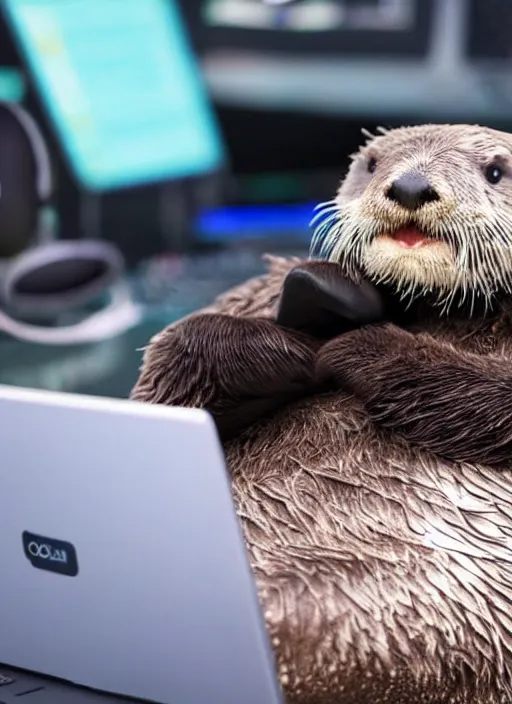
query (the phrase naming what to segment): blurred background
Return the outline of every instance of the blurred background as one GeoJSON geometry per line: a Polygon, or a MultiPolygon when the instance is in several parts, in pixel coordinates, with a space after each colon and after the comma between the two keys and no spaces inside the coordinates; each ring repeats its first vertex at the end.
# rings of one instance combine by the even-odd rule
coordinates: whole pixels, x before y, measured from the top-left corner
{"type": "Polygon", "coordinates": [[[0,219],[0,383],[126,397],[136,379],[143,345],[166,324],[210,302],[221,291],[263,271],[262,252],[307,255],[313,206],[332,197],[348,165],[348,157],[363,140],[360,130],[427,122],[477,122],[508,130],[512,122],[512,3],[508,0],[41,0],[0,0],[0,219]]]}

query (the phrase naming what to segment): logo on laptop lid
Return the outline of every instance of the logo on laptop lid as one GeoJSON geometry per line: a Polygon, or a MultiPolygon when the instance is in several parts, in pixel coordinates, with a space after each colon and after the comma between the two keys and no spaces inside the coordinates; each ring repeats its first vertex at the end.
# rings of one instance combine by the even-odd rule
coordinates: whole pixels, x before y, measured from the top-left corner
{"type": "Polygon", "coordinates": [[[71,543],[30,533],[25,530],[22,535],[23,546],[26,557],[35,568],[60,574],[75,577],[78,573],[78,562],[75,548],[71,543]]]}

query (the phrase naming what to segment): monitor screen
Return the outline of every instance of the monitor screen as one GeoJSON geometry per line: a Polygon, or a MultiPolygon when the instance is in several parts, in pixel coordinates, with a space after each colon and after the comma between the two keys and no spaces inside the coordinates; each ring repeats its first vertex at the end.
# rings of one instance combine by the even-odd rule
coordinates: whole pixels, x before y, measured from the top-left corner
{"type": "Polygon", "coordinates": [[[219,130],[175,0],[3,0],[7,21],[38,95],[59,139],[72,172],[80,184],[88,190],[101,191],[203,175],[218,169],[224,160],[224,150],[219,130]]]}
{"type": "Polygon", "coordinates": [[[287,30],[300,32],[335,31],[348,29],[354,31],[396,31],[409,30],[414,20],[414,9],[408,1],[399,0],[301,0],[296,2],[254,0],[205,0],[203,15],[207,23],[213,26],[227,26],[251,29],[287,30]]]}
{"type": "Polygon", "coordinates": [[[431,0],[298,0],[294,2],[279,0],[185,0],[184,7],[197,33],[197,45],[204,51],[221,48],[268,51],[284,54],[290,53],[349,57],[393,56],[422,57],[428,52],[433,8],[431,0]]]}

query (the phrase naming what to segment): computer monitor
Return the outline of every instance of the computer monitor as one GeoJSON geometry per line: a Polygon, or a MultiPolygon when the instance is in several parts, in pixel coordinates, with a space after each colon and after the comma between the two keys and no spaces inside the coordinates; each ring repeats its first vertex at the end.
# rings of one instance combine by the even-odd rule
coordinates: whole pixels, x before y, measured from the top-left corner
{"type": "Polygon", "coordinates": [[[174,0],[9,0],[2,3],[5,20],[29,74],[38,98],[60,144],[69,169],[81,188],[94,192],[107,192],[133,186],[204,176],[221,169],[225,156],[221,136],[190,45],[179,7],[174,0]]]}
{"type": "Polygon", "coordinates": [[[293,2],[266,2],[262,0],[186,0],[187,13],[195,12],[199,46],[206,51],[214,47],[273,51],[280,55],[295,52],[299,55],[362,57],[406,57],[410,59],[424,57],[428,51],[433,13],[432,0],[297,0],[293,2]]]}

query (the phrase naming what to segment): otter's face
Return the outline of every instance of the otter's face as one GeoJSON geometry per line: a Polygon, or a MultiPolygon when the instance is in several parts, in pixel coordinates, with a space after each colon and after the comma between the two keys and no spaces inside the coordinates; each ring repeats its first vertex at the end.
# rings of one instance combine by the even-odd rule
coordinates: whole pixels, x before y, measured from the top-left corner
{"type": "Polygon", "coordinates": [[[385,283],[394,287],[400,296],[413,297],[429,292],[437,296],[439,303],[448,307],[457,292],[463,293],[459,299],[482,297],[488,301],[497,291],[512,291],[512,137],[504,133],[476,126],[458,125],[426,125],[389,131],[370,139],[353,158],[352,164],[335,200],[322,205],[323,218],[313,237],[311,255],[343,263],[349,274],[356,276],[361,273],[376,283],[385,283]]]}

